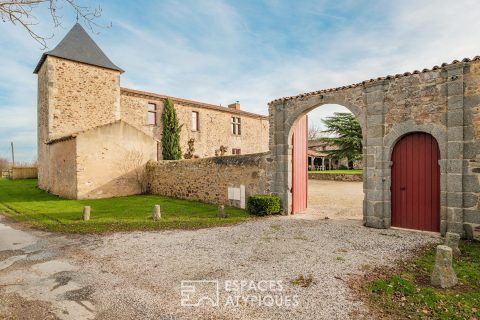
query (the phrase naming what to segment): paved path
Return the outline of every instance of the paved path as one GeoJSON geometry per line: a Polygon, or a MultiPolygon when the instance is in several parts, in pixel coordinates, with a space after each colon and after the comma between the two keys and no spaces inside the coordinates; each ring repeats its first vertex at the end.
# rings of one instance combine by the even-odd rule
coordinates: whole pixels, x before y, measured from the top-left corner
{"type": "MultiPolygon", "coordinates": [[[[65,236],[36,231],[20,230],[0,217],[0,318],[15,319],[220,319],[347,319],[352,311],[363,307],[352,295],[345,282],[351,274],[360,274],[376,266],[393,264],[396,258],[407,257],[413,249],[428,243],[437,242],[438,238],[431,235],[397,230],[379,230],[362,227],[358,221],[312,220],[301,220],[276,217],[243,223],[235,226],[189,231],[138,232],[120,233],[103,236],[65,236]],[[206,305],[201,307],[181,306],[181,301],[191,304],[201,298],[202,294],[215,300],[217,284],[219,306],[206,305]],[[181,292],[181,280],[208,280],[213,282],[196,284],[197,292],[181,292]]],[[[184,283],[183,289],[192,289],[192,283],[184,283]]]]}

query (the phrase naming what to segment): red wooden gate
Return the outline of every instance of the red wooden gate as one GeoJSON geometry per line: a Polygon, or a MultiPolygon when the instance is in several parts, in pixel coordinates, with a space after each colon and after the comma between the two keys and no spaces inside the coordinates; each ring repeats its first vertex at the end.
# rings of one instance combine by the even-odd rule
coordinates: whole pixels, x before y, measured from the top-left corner
{"type": "Polygon", "coordinates": [[[405,136],[395,145],[392,156],[391,185],[391,220],[392,226],[429,231],[439,232],[440,228],[440,171],[438,161],[440,156],[437,142],[430,134],[416,132],[405,136]]]}
{"type": "Polygon", "coordinates": [[[292,214],[298,213],[306,210],[307,206],[308,176],[308,162],[307,151],[308,147],[307,145],[308,119],[306,114],[298,122],[294,130],[292,141],[293,148],[292,153],[292,214]]]}

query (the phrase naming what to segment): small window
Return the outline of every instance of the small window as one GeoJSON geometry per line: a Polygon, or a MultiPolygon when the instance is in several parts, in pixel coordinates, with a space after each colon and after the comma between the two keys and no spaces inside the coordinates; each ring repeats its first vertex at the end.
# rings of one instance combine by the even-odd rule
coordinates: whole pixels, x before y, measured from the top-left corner
{"type": "Polygon", "coordinates": [[[147,109],[148,111],[147,116],[147,120],[149,125],[157,125],[157,108],[156,104],[152,103],[148,103],[147,109]]]}
{"type": "Polygon", "coordinates": [[[235,155],[240,155],[241,153],[241,149],[237,148],[232,148],[232,154],[235,155]]]}
{"type": "Polygon", "coordinates": [[[192,111],[192,131],[199,131],[199,113],[195,111],[192,111]]]}
{"type": "Polygon", "coordinates": [[[241,119],[238,117],[232,117],[232,134],[237,135],[241,135],[241,119]]]}

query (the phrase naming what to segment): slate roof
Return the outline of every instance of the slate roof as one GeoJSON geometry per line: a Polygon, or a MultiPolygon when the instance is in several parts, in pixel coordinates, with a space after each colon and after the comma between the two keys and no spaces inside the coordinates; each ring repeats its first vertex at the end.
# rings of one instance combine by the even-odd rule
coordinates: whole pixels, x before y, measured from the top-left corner
{"type": "Polygon", "coordinates": [[[112,62],[98,46],[79,23],[76,23],[59,44],[54,49],[43,54],[34,71],[35,75],[39,70],[47,56],[53,56],[83,63],[123,72],[123,70],[114,64],[112,62]]]}
{"type": "Polygon", "coordinates": [[[402,74],[388,75],[384,77],[379,77],[375,79],[366,80],[362,82],[340,87],[325,89],[322,90],[304,93],[294,96],[290,96],[276,99],[268,103],[270,105],[277,103],[286,101],[291,100],[303,99],[310,96],[315,96],[330,92],[337,91],[354,88],[371,83],[373,83],[377,81],[388,80],[409,76],[413,74],[418,74],[438,70],[445,67],[452,65],[464,63],[468,63],[474,61],[480,61],[480,56],[475,56],[473,59],[465,58],[460,61],[459,60],[455,60],[450,63],[442,63],[440,66],[436,65],[430,69],[426,68],[422,70],[416,70],[412,72],[406,72],[402,74]]]}

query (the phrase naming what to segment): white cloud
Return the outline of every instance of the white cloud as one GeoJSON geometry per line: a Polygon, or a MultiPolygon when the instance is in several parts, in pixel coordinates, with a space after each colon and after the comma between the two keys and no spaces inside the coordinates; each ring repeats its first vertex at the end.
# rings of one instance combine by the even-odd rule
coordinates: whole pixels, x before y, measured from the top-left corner
{"type": "MultiPolygon", "coordinates": [[[[231,2],[219,1],[165,1],[146,4],[131,14],[124,12],[123,4],[115,2],[104,7],[105,20],[113,20],[113,27],[93,36],[111,59],[126,71],[122,78],[122,85],[139,89],[224,105],[239,99],[244,110],[266,114],[268,102],[276,98],[358,82],[372,78],[428,67],[453,60],[480,54],[480,15],[476,1],[417,1],[373,2],[361,6],[355,1],[334,3],[327,1],[307,3],[301,7],[281,1],[270,0],[263,4],[269,10],[268,14],[256,10],[255,4],[245,3],[242,11],[231,2]],[[322,27],[325,20],[334,25],[322,27]]],[[[31,72],[41,53],[33,41],[18,29],[7,27],[7,33],[0,34],[0,55],[2,71],[0,75],[0,127],[8,129],[13,134],[0,138],[0,147],[13,138],[22,139],[35,133],[36,105],[36,78],[31,72]]],[[[313,119],[334,111],[333,107],[324,106],[313,119]]],[[[33,151],[37,142],[34,138],[31,144],[33,151]]]]}

